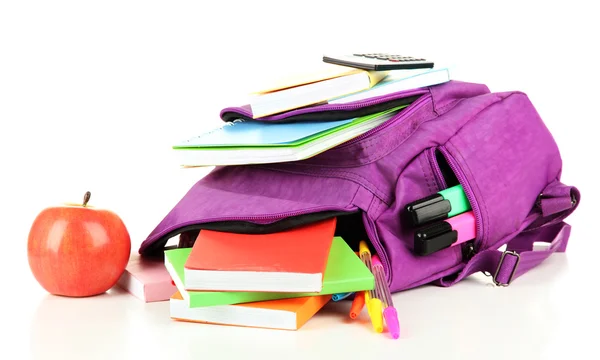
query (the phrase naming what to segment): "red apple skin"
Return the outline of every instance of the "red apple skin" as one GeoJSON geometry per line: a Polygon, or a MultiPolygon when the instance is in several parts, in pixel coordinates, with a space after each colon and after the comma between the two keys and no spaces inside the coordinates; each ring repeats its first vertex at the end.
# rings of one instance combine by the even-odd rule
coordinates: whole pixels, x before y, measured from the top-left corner
{"type": "Polygon", "coordinates": [[[120,217],[108,210],[81,206],[59,206],[44,209],[36,218],[31,227],[28,239],[28,260],[32,273],[41,286],[51,294],[72,297],[94,296],[105,292],[115,285],[128,263],[131,247],[130,237],[127,229],[120,217]]]}

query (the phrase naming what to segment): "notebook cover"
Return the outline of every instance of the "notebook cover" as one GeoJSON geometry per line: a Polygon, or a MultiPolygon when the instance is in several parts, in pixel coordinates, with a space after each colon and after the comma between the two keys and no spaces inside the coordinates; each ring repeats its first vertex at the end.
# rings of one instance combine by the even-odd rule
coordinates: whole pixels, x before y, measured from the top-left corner
{"type": "Polygon", "coordinates": [[[280,272],[313,274],[324,273],[336,226],[336,217],[312,224],[280,232],[268,234],[238,234],[206,230],[200,231],[185,266],[189,270],[237,271],[260,272],[280,272]]]}
{"type": "Polygon", "coordinates": [[[343,76],[347,76],[359,73],[366,73],[367,71],[362,69],[354,68],[333,64],[319,62],[307,69],[299,69],[283,76],[279,74],[270,78],[265,77],[261,86],[261,89],[252,93],[254,94],[265,94],[273,92],[327,80],[343,76]]]}
{"type": "Polygon", "coordinates": [[[193,137],[173,146],[174,149],[183,148],[228,147],[261,146],[284,145],[291,146],[301,144],[318,137],[324,132],[328,130],[334,130],[338,127],[352,122],[355,119],[347,119],[345,120],[277,123],[276,124],[265,122],[249,120],[238,120],[224,124],[220,127],[207,132],[198,136],[193,137]]]}
{"type": "MultiPolygon", "coordinates": [[[[295,313],[296,321],[295,329],[287,329],[290,330],[296,330],[300,328],[331,300],[331,295],[321,295],[319,296],[313,296],[264,301],[243,304],[229,305],[214,307],[204,308],[200,311],[204,312],[213,309],[220,312],[226,312],[228,307],[258,308],[263,310],[282,311],[295,313]]],[[[174,320],[203,323],[209,323],[225,325],[239,325],[234,321],[223,323],[213,322],[200,320],[201,316],[198,311],[194,312],[194,308],[189,308],[190,313],[188,317],[176,316],[170,315],[174,320]]],[[[178,291],[171,297],[171,301],[184,301],[182,296],[178,291]]],[[[281,329],[279,327],[274,326],[270,328],[281,329]]],[[[252,327],[250,324],[245,326],[252,327]]]]}
{"type": "MultiPolygon", "coordinates": [[[[335,237],[332,243],[324,276],[322,292],[317,293],[321,295],[368,290],[374,289],[374,278],[372,274],[356,254],[341,237],[335,237]]],[[[201,291],[186,291],[184,287],[184,265],[192,249],[188,248],[180,248],[165,251],[165,264],[170,271],[179,291],[188,298],[190,307],[198,307],[244,303],[278,299],[302,297],[315,295],[315,293],[250,292],[223,292],[201,291]]]]}
{"type": "Polygon", "coordinates": [[[119,286],[145,302],[167,301],[177,290],[171,279],[171,277],[164,264],[164,259],[154,259],[144,258],[136,253],[132,253],[125,269],[118,282],[119,286]]]}

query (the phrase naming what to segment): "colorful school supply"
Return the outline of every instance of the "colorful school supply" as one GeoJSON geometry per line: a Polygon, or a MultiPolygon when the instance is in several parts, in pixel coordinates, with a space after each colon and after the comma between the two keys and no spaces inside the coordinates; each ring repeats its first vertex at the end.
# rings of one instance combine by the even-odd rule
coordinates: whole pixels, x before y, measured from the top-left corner
{"type": "Polygon", "coordinates": [[[426,226],[415,232],[414,241],[414,250],[417,255],[427,255],[448,247],[458,245],[476,238],[477,231],[476,226],[476,219],[473,211],[470,211],[426,226]]]}
{"type": "Polygon", "coordinates": [[[284,299],[242,304],[192,308],[188,307],[182,295],[178,292],[170,298],[170,316],[173,320],[214,324],[287,330],[298,330],[330,301],[332,295],[325,295],[284,299]]]}
{"type": "Polygon", "coordinates": [[[361,91],[357,93],[337,98],[329,101],[329,104],[343,104],[390,94],[402,91],[436,85],[450,81],[450,74],[448,68],[435,68],[433,69],[397,70],[389,71],[388,75],[380,82],[376,85],[369,89],[361,91]]]}
{"type": "Polygon", "coordinates": [[[186,291],[184,285],[185,279],[184,266],[192,250],[191,248],[184,248],[172,249],[165,251],[165,265],[188,307],[202,307],[264,301],[286,298],[326,295],[367,290],[375,288],[374,277],[355,254],[346,242],[340,237],[335,237],[332,243],[324,276],[322,291],[317,294],[313,293],[265,292],[229,292],[201,291],[186,291]]]}
{"type": "Polygon", "coordinates": [[[378,256],[375,253],[372,257],[372,266],[376,284],[376,289],[380,299],[382,300],[383,316],[386,324],[390,333],[394,339],[398,339],[400,334],[400,329],[397,311],[393,305],[392,297],[385,278],[382,265],[378,256]]]}
{"type": "Polygon", "coordinates": [[[298,73],[282,79],[275,84],[252,95],[249,100],[249,104],[254,117],[258,118],[328,101],[330,99],[368,89],[372,87],[379,82],[387,75],[387,71],[370,71],[329,64],[320,64],[306,74],[298,73]]]}
{"type": "MultiPolygon", "coordinates": [[[[365,302],[373,327],[376,332],[382,332],[383,330],[382,306],[381,301],[378,297],[376,286],[372,290],[365,291],[365,302]]],[[[372,264],[371,253],[366,242],[362,239],[359,243],[359,251],[360,257],[362,261],[368,269],[372,272],[372,264]]]]}
{"type": "Polygon", "coordinates": [[[170,275],[165,266],[163,257],[151,258],[143,258],[138,254],[132,253],[130,257],[129,261],[123,273],[116,284],[139,299],[145,302],[168,301],[177,290],[171,279],[170,275]]]}
{"type": "Polygon", "coordinates": [[[200,231],[184,268],[186,290],[228,291],[317,292],[322,291],[323,276],[325,272],[336,225],[336,218],[329,219],[284,231],[267,234],[240,234],[207,230],[200,231]]]}
{"type": "Polygon", "coordinates": [[[433,221],[452,217],[465,212],[471,210],[471,206],[468,199],[465,194],[461,184],[459,184],[440,191],[434,194],[409,204],[405,208],[410,215],[414,225],[418,226],[433,221]]]}
{"type": "Polygon", "coordinates": [[[404,105],[384,111],[355,118],[348,118],[331,122],[324,119],[314,121],[282,123],[235,122],[173,146],[180,165],[189,167],[273,163],[277,163],[301,160],[313,157],[329,149],[355,138],[384,123],[393,117],[404,105]],[[239,135],[238,128],[244,129],[250,128],[253,133],[248,135],[239,135]],[[284,133],[288,134],[282,137],[283,142],[277,142],[276,137],[284,133]]]}

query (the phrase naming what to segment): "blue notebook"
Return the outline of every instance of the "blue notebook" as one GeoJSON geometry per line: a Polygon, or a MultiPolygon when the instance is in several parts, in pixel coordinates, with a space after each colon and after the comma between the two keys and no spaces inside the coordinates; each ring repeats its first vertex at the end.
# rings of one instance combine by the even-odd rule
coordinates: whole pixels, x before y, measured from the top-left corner
{"type": "Polygon", "coordinates": [[[329,130],[334,130],[339,127],[351,122],[355,119],[348,119],[346,120],[331,121],[280,123],[267,123],[259,121],[247,120],[237,120],[206,133],[186,140],[174,146],[174,148],[219,147],[271,146],[282,145],[296,145],[322,135],[329,130]]]}
{"type": "Polygon", "coordinates": [[[244,121],[237,121],[196,137],[191,138],[173,146],[181,166],[188,167],[275,163],[303,160],[314,156],[357,137],[380,125],[394,116],[405,106],[400,106],[386,111],[352,119],[333,121],[312,121],[288,123],[266,123],[254,120],[244,121]]]}

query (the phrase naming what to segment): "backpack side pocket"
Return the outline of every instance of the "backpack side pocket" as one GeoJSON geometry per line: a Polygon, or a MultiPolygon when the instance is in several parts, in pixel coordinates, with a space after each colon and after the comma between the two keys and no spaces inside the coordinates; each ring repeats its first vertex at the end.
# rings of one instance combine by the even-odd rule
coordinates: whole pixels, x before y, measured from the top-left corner
{"type": "Polygon", "coordinates": [[[507,235],[519,230],[536,204],[537,199],[544,188],[560,177],[562,163],[556,143],[526,95],[519,93],[507,93],[502,99],[491,105],[474,117],[460,129],[440,149],[455,171],[467,194],[472,203],[477,220],[477,238],[475,245],[477,251],[493,246],[507,235]]]}

